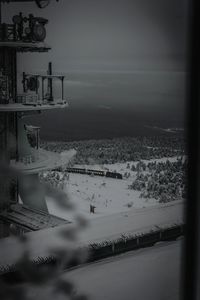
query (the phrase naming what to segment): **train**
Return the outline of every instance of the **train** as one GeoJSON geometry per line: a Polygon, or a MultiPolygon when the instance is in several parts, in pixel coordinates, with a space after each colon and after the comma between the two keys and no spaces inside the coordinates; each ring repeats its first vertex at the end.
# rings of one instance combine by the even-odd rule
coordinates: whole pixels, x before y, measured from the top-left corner
{"type": "Polygon", "coordinates": [[[94,175],[99,176],[112,178],[119,179],[123,179],[123,177],[121,173],[107,171],[97,170],[82,168],[66,168],[66,171],[70,173],[76,173],[90,175],[94,175]]]}

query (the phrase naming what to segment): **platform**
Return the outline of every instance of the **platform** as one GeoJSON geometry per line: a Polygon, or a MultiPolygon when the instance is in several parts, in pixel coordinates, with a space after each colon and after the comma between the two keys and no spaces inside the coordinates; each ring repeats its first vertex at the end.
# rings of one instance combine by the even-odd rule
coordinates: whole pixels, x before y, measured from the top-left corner
{"type": "Polygon", "coordinates": [[[43,42],[37,43],[33,43],[17,41],[0,41],[0,48],[13,48],[17,50],[19,52],[46,52],[50,50],[51,48],[50,46],[43,42]]]}
{"type": "Polygon", "coordinates": [[[11,205],[9,211],[2,211],[0,214],[0,219],[1,219],[12,224],[15,224],[26,231],[34,231],[57,226],[66,224],[71,222],[68,221],[44,212],[37,210],[32,209],[24,205],[20,204],[11,205]]]}

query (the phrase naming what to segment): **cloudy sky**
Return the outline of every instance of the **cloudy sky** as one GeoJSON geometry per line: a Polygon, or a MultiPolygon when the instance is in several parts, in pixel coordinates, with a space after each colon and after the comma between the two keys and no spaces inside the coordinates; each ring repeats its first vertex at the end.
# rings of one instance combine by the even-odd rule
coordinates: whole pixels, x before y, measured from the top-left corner
{"type": "Polygon", "coordinates": [[[46,8],[42,10],[38,9],[34,3],[24,4],[3,4],[4,20],[11,20],[11,16],[21,10],[26,14],[31,12],[36,15],[45,17],[49,19],[46,42],[53,47],[49,53],[41,54],[24,54],[19,56],[19,72],[25,71],[42,72],[46,70],[48,61],[53,61],[53,69],[58,72],[62,72],[67,74],[66,94],[72,99],[72,107],[84,105],[107,109],[115,107],[136,111],[146,111],[151,110],[158,114],[174,114],[174,118],[184,114],[185,100],[185,80],[187,37],[187,0],[92,0],[60,0],[58,3],[54,1],[46,8]]]}
{"type": "Polygon", "coordinates": [[[71,69],[86,70],[97,70],[101,69],[106,70],[125,70],[129,69],[134,70],[173,70],[180,71],[184,70],[186,35],[186,20],[187,0],[174,0],[172,1],[160,0],[74,0],[61,0],[58,3],[54,1],[45,9],[39,10],[34,3],[19,5],[4,4],[4,11],[6,16],[10,17],[15,13],[21,10],[27,13],[31,11],[36,15],[41,15],[49,19],[47,41],[53,48],[49,55],[45,55],[45,59],[36,59],[40,67],[51,58],[59,70],[66,71],[71,69]]]}

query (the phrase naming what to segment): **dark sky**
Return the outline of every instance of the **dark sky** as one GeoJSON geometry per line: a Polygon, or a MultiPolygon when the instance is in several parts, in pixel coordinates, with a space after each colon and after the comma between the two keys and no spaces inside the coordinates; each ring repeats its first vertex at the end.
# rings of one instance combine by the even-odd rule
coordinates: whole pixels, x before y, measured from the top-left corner
{"type": "MultiPolygon", "coordinates": [[[[170,0],[172,1],[160,0],[75,0],[71,1],[67,0],[61,0],[57,3],[54,1],[46,8],[42,10],[37,9],[35,4],[17,5],[12,4],[4,5],[7,16],[11,16],[20,9],[28,13],[30,10],[37,15],[42,15],[49,19],[47,42],[51,45],[53,49],[49,55],[45,55],[46,59],[52,58],[57,68],[62,71],[66,71],[72,69],[89,70],[87,69],[98,70],[100,68],[104,70],[129,69],[136,70],[140,69],[163,70],[183,70],[185,57],[186,17],[186,0],[170,0]]],[[[38,63],[44,60],[37,57],[38,63]]]]}
{"type": "Polygon", "coordinates": [[[52,46],[52,50],[48,53],[42,54],[24,54],[19,56],[19,72],[26,71],[46,71],[48,61],[52,60],[54,70],[68,74],[66,93],[73,99],[72,105],[95,105],[99,107],[108,109],[120,105],[127,109],[131,108],[135,110],[139,108],[170,112],[174,110],[179,114],[184,111],[185,97],[185,72],[187,33],[187,0],[72,0],[61,0],[58,3],[54,1],[46,8],[42,10],[38,9],[34,3],[22,5],[4,4],[4,12],[8,19],[15,13],[21,10],[27,13],[31,12],[38,16],[48,17],[49,21],[47,28],[48,32],[46,42],[52,46]]]}

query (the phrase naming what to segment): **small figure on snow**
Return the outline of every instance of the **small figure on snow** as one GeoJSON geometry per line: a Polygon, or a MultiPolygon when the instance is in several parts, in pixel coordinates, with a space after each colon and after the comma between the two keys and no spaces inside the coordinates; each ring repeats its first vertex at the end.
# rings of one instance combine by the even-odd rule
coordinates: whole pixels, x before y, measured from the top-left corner
{"type": "Polygon", "coordinates": [[[95,206],[90,204],[90,213],[95,213],[95,209],[96,207],[95,206]]]}

